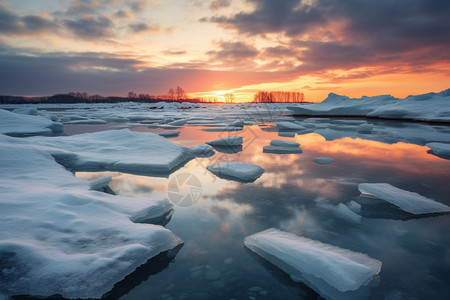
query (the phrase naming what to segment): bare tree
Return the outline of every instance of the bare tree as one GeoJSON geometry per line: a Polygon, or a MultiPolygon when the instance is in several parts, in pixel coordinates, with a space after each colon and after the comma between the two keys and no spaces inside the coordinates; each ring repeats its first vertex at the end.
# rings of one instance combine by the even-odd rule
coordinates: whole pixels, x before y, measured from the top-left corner
{"type": "Polygon", "coordinates": [[[176,98],[177,100],[181,100],[181,99],[185,98],[186,95],[184,90],[179,86],[177,86],[175,94],[176,94],[176,98]]]}
{"type": "Polygon", "coordinates": [[[175,92],[173,88],[170,88],[168,92],[168,96],[169,100],[175,100],[175,92]]]}
{"type": "Polygon", "coordinates": [[[230,92],[231,93],[228,93],[224,94],[224,98],[226,103],[230,103],[234,102],[235,98],[235,95],[234,94],[230,92]]]}

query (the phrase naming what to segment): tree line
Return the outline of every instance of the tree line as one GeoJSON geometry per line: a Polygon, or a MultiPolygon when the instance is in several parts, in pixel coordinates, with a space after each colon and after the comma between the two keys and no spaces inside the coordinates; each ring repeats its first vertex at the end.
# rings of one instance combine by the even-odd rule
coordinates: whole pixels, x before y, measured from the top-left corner
{"type": "Polygon", "coordinates": [[[301,92],[287,91],[258,91],[254,96],[254,102],[259,103],[281,102],[286,103],[299,103],[304,102],[305,98],[303,93],[301,92]]]}

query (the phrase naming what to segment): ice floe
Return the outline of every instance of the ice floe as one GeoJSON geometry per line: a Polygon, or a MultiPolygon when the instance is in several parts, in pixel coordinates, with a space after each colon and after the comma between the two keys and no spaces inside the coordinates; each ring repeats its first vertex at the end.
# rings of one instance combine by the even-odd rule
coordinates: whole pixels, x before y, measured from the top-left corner
{"type": "Polygon", "coordinates": [[[316,157],[315,159],[314,157],[314,162],[318,163],[319,164],[328,164],[333,162],[334,160],[333,158],[323,157],[316,157]]]}
{"type": "Polygon", "coordinates": [[[364,195],[375,197],[383,200],[395,205],[405,211],[414,214],[418,214],[441,213],[450,212],[450,207],[431,199],[427,198],[416,193],[403,190],[386,183],[362,183],[358,185],[359,191],[364,195]]]}
{"type": "Polygon", "coordinates": [[[272,228],[247,237],[244,240],[245,246],[288,273],[294,281],[301,281],[308,285],[315,290],[322,296],[329,299],[351,299],[351,292],[355,292],[363,286],[368,284],[380,271],[382,263],[364,254],[355,252],[285,232],[272,228]]]}
{"type": "Polygon", "coordinates": [[[239,162],[221,162],[206,167],[208,170],[217,176],[221,178],[233,180],[243,182],[253,182],[258,178],[264,173],[264,169],[257,165],[249,163],[239,162]]]}
{"type": "Polygon", "coordinates": [[[2,272],[0,278],[1,294],[10,296],[23,294],[47,296],[59,294],[67,298],[99,298],[121,280],[150,258],[162,252],[173,248],[182,243],[181,239],[162,226],[149,224],[139,224],[134,222],[146,223],[170,212],[171,204],[166,200],[119,197],[89,189],[104,185],[109,180],[101,179],[96,182],[88,182],[76,177],[55,161],[45,148],[24,142],[20,139],[0,135],[0,189],[2,193],[0,200],[0,227],[7,230],[0,230],[0,268],[2,272]]]}
{"type": "Polygon", "coordinates": [[[266,153],[285,154],[289,154],[302,153],[302,150],[303,149],[299,148],[300,144],[296,142],[283,140],[279,140],[275,139],[270,142],[270,145],[266,146],[263,147],[263,152],[266,153]]]}
{"type": "Polygon", "coordinates": [[[448,104],[450,100],[450,89],[437,93],[431,93],[413,96],[409,96],[404,99],[398,99],[389,95],[384,95],[371,97],[351,98],[330,93],[326,99],[319,103],[294,106],[288,107],[294,115],[348,116],[357,116],[400,119],[446,122],[450,122],[450,107],[448,104]]]}
{"type": "Polygon", "coordinates": [[[207,142],[205,143],[214,146],[237,146],[242,144],[243,142],[243,137],[241,136],[229,136],[222,138],[207,142]]]}
{"type": "Polygon", "coordinates": [[[166,131],[162,132],[159,132],[158,135],[168,138],[176,137],[179,136],[180,132],[181,131],[166,131]]]}
{"type": "Polygon", "coordinates": [[[435,142],[431,142],[433,143],[428,143],[425,145],[429,147],[430,149],[431,147],[431,153],[441,156],[446,156],[450,157],[450,144],[441,143],[435,142]]]}
{"type": "Polygon", "coordinates": [[[0,134],[4,134],[12,136],[20,136],[43,135],[51,135],[63,132],[64,126],[60,123],[54,122],[49,119],[38,116],[20,113],[16,113],[0,109],[0,134]]]}
{"type": "Polygon", "coordinates": [[[207,145],[203,145],[199,148],[182,148],[157,134],[146,132],[135,132],[128,129],[112,130],[68,136],[63,136],[47,138],[38,138],[32,137],[24,139],[24,141],[42,146],[55,157],[57,161],[66,167],[74,171],[116,171],[137,174],[155,175],[166,176],[172,171],[196,156],[200,155],[211,154],[212,148],[207,145]]]}
{"type": "Polygon", "coordinates": [[[289,146],[288,147],[278,146],[274,146],[270,145],[268,146],[264,146],[263,148],[263,152],[265,153],[284,154],[291,154],[302,153],[302,148],[296,147],[297,148],[289,146]]]}
{"type": "Polygon", "coordinates": [[[277,122],[276,126],[277,126],[279,130],[288,130],[286,131],[293,130],[303,130],[306,128],[302,126],[292,122],[284,121],[280,121],[282,122],[277,122]]]}

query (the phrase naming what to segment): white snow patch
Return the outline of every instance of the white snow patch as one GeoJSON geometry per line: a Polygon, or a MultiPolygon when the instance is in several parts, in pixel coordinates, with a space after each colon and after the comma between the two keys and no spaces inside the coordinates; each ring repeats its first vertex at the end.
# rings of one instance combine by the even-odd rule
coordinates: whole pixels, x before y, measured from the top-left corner
{"type": "Polygon", "coordinates": [[[369,282],[372,277],[378,274],[381,268],[381,262],[366,255],[313,240],[272,228],[244,238],[244,244],[251,250],[255,252],[287,272],[294,281],[303,281],[322,295],[326,295],[329,291],[327,284],[341,292],[358,290],[361,286],[369,282]]]}
{"type": "Polygon", "coordinates": [[[362,194],[372,196],[384,200],[397,206],[404,211],[414,214],[439,213],[450,212],[450,207],[438,202],[420,195],[416,193],[403,190],[395,187],[387,183],[360,183],[358,188],[362,194]]]}
{"type": "Polygon", "coordinates": [[[0,231],[0,268],[4,276],[0,276],[0,284],[3,294],[10,295],[26,294],[47,296],[58,294],[68,298],[99,298],[121,280],[150,258],[182,243],[181,239],[162,226],[146,224],[138,224],[131,221],[145,221],[159,213],[166,213],[171,204],[166,200],[158,200],[115,196],[91,190],[88,182],[76,177],[57,163],[44,148],[25,142],[21,139],[0,135],[0,189],[2,193],[0,200],[0,228],[8,228],[0,231]]]}
{"type": "Polygon", "coordinates": [[[44,135],[51,135],[55,133],[60,133],[64,131],[64,127],[61,123],[57,123],[50,120],[46,118],[41,117],[32,115],[15,113],[0,109],[0,134],[4,134],[14,136],[44,135]]]}

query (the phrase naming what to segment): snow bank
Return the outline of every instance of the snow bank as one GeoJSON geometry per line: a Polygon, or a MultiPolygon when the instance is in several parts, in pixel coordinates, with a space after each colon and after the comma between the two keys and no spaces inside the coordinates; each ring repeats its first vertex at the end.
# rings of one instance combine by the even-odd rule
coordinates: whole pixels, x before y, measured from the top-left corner
{"type": "MultiPolygon", "coordinates": [[[[47,138],[40,138],[32,137],[24,140],[43,147],[54,156],[56,160],[67,168],[76,171],[117,171],[135,174],[158,175],[164,176],[187,161],[197,156],[198,151],[189,151],[189,148],[183,148],[173,143],[157,134],[146,132],[135,132],[128,129],[112,130],[68,136],[63,136],[47,138]]],[[[199,150],[205,151],[205,147],[199,150]]]]}
{"type": "Polygon", "coordinates": [[[351,98],[330,93],[327,98],[320,103],[301,105],[292,107],[288,107],[294,115],[322,115],[331,116],[335,115],[342,116],[362,116],[386,118],[404,119],[430,121],[450,122],[450,89],[437,93],[431,93],[413,96],[409,96],[404,99],[398,99],[389,95],[376,96],[372,97],[351,98]]]}
{"type": "Polygon", "coordinates": [[[258,178],[264,173],[264,169],[257,165],[249,163],[239,162],[222,162],[207,167],[207,171],[208,170],[217,176],[221,178],[234,180],[242,182],[253,182],[258,178]]]}
{"type": "Polygon", "coordinates": [[[241,136],[229,136],[222,138],[207,142],[205,143],[214,146],[237,146],[242,144],[243,142],[243,137],[241,136]]]}
{"type": "Polygon", "coordinates": [[[20,113],[15,113],[8,111],[0,109],[0,134],[4,134],[12,136],[19,136],[42,135],[50,135],[63,132],[64,127],[61,123],[57,123],[45,118],[37,116],[25,114],[24,108],[19,110],[20,113]]]}
{"type": "Polygon", "coordinates": [[[21,139],[0,135],[0,189],[2,193],[0,200],[0,237],[0,279],[1,293],[7,295],[29,294],[46,296],[60,294],[67,298],[99,298],[121,280],[150,258],[162,252],[173,248],[182,243],[181,239],[162,226],[147,224],[138,224],[133,222],[147,222],[159,214],[166,214],[172,205],[166,200],[140,199],[115,196],[91,190],[88,182],[76,177],[57,163],[51,155],[43,148],[25,142],[21,139]]]}
{"type": "Polygon", "coordinates": [[[404,211],[414,214],[439,213],[450,212],[450,207],[420,195],[416,193],[403,190],[395,187],[387,183],[363,183],[358,185],[358,188],[362,194],[372,196],[384,200],[397,206],[404,211]]]}
{"type": "Polygon", "coordinates": [[[282,269],[289,274],[294,281],[302,281],[326,298],[338,298],[333,296],[337,293],[357,290],[362,286],[370,282],[373,276],[377,275],[380,271],[381,267],[381,262],[366,255],[330,245],[282,231],[272,228],[247,237],[243,240],[246,247],[255,252],[282,269]]]}

